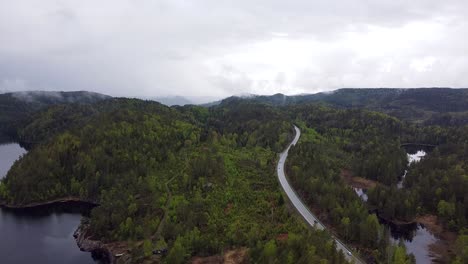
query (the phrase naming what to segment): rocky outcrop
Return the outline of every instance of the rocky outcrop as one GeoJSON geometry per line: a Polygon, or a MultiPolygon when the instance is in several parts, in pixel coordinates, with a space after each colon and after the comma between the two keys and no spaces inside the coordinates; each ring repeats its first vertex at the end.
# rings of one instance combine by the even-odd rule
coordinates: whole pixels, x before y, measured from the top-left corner
{"type": "Polygon", "coordinates": [[[80,250],[92,253],[93,258],[101,260],[101,263],[118,264],[123,264],[132,263],[132,260],[129,248],[129,245],[125,242],[117,242],[105,243],[99,240],[95,239],[90,229],[89,223],[87,218],[83,218],[82,222],[73,235],[80,250]]]}
{"type": "Polygon", "coordinates": [[[115,255],[109,248],[108,246],[100,241],[92,239],[92,235],[90,232],[89,225],[85,223],[81,223],[73,235],[75,239],[77,244],[81,251],[91,252],[94,258],[98,258],[102,260],[106,263],[112,264],[117,263],[115,255]]]}

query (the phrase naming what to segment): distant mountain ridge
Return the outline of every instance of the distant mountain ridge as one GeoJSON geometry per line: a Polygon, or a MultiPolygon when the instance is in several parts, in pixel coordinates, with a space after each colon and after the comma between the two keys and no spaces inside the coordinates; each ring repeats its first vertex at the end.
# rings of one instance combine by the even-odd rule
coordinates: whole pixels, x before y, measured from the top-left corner
{"type": "Polygon", "coordinates": [[[152,97],[148,98],[149,100],[156,101],[160,103],[168,106],[172,106],[177,105],[181,106],[185,105],[194,104],[192,101],[182,96],[167,96],[163,97],[152,97]]]}
{"type": "MultiPolygon", "coordinates": [[[[404,89],[382,88],[346,88],[338,90],[313,94],[305,94],[288,96],[283,94],[267,95],[251,95],[233,96],[214,102],[202,104],[202,106],[209,107],[234,103],[238,101],[247,101],[277,106],[294,105],[311,103],[322,104],[338,108],[361,108],[385,113],[405,121],[435,125],[451,126],[456,125],[468,125],[468,89],[464,88],[453,89],[449,88],[416,88],[404,89]]],[[[64,104],[92,104],[112,97],[107,95],[84,91],[65,92],[43,91],[30,91],[28,92],[16,92],[0,94],[0,141],[10,140],[17,137],[17,129],[29,117],[34,113],[50,106],[64,104]]],[[[208,97],[195,97],[188,99],[182,96],[174,96],[171,97],[147,98],[151,100],[158,101],[169,106],[178,105],[196,104],[195,99],[207,101],[208,97]]]]}
{"type": "Polygon", "coordinates": [[[276,105],[284,105],[313,102],[324,102],[332,104],[336,106],[348,107],[379,106],[399,100],[409,100],[419,103],[424,104],[432,109],[433,105],[428,105],[436,100],[443,100],[442,103],[436,103],[441,107],[439,111],[461,111],[468,110],[468,88],[459,88],[455,89],[449,88],[410,88],[406,89],[396,88],[343,88],[337,90],[312,94],[291,95],[290,96],[279,93],[272,95],[254,95],[246,97],[242,96],[232,96],[219,101],[219,103],[239,99],[244,99],[276,105]],[[456,103],[453,105],[449,105],[444,103],[456,103]]]}
{"type": "Polygon", "coordinates": [[[195,105],[200,105],[211,104],[208,102],[211,102],[215,100],[220,97],[208,96],[163,96],[159,97],[145,97],[139,98],[145,100],[149,100],[158,102],[167,106],[174,106],[195,105]]]}
{"type": "Polygon", "coordinates": [[[221,101],[212,103],[211,105],[222,104],[226,104],[238,100],[248,100],[275,106],[279,106],[309,103],[322,103],[333,107],[346,108],[363,108],[375,111],[379,111],[396,117],[403,120],[419,122],[425,121],[430,123],[437,119],[437,123],[447,123],[468,124],[468,88],[414,88],[406,89],[384,88],[345,88],[333,91],[313,94],[287,96],[283,94],[276,94],[269,96],[257,95],[259,96],[242,97],[232,96],[221,101]]]}

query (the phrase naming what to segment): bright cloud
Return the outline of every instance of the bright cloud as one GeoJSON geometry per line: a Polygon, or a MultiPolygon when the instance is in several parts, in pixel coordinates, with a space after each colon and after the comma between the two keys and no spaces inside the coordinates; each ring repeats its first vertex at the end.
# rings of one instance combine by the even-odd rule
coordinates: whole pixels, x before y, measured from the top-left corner
{"type": "Polygon", "coordinates": [[[466,87],[468,82],[468,48],[466,44],[468,3],[464,1],[413,0],[346,1],[330,0],[282,1],[278,0],[238,1],[127,0],[77,1],[53,0],[18,0],[14,1],[0,0],[0,91],[34,90],[90,90],[118,96],[162,96],[171,95],[219,97],[243,93],[270,94],[280,92],[289,94],[325,91],[343,87],[405,87],[438,86],[466,87]]]}

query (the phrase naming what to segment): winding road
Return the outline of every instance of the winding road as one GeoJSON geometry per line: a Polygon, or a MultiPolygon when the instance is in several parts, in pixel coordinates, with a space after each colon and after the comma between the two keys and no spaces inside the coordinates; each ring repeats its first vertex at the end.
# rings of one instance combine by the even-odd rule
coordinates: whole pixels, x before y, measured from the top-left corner
{"type": "MultiPolygon", "coordinates": [[[[326,228],[310,210],[306,206],[301,200],[296,193],[292,188],[287,179],[284,169],[284,165],[286,161],[288,154],[290,148],[297,143],[300,137],[301,133],[298,127],[294,125],[295,133],[296,131],[295,137],[285,150],[285,151],[280,154],[280,158],[277,167],[277,172],[280,183],[284,191],[293,205],[311,227],[314,227],[320,230],[324,230],[326,228]]],[[[334,237],[336,244],[337,250],[341,250],[344,254],[347,260],[351,262],[363,264],[365,263],[363,262],[353,255],[351,255],[351,252],[345,244],[338,239],[334,237]]]]}

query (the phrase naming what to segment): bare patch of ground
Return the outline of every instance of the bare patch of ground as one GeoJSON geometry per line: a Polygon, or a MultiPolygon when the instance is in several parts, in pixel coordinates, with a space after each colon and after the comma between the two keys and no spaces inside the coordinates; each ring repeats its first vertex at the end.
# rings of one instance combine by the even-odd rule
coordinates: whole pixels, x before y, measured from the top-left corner
{"type": "Polygon", "coordinates": [[[229,213],[232,209],[233,208],[233,204],[232,203],[228,203],[228,204],[224,210],[225,215],[226,214],[230,214],[229,213]]]}
{"type": "Polygon", "coordinates": [[[374,181],[360,177],[354,176],[353,175],[351,171],[344,169],[343,169],[340,174],[340,175],[347,185],[348,185],[355,188],[369,189],[375,187],[378,183],[374,181]]]}
{"type": "Polygon", "coordinates": [[[422,215],[424,216],[419,216],[415,218],[415,221],[422,224],[430,231],[434,234],[439,234],[443,232],[443,228],[439,223],[438,225],[437,216],[433,215],[422,215]]]}
{"type": "Polygon", "coordinates": [[[288,237],[288,233],[281,233],[283,234],[279,234],[276,238],[277,241],[287,241],[289,236],[288,237]]]}
{"type": "Polygon", "coordinates": [[[191,261],[192,264],[222,264],[223,262],[223,257],[219,255],[214,255],[216,256],[202,257],[193,257],[191,261]]]}
{"type": "Polygon", "coordinates": [[[226,251],[223,255],[224,256],[218,255],[206,257],[193,257],[190,262],[190,263],[195,264],[245,264],[249,262],[248,259],[248,248],[240,248],[226,251]]]}
{"type": "Polygon", "coordinates": [[[246,248],[239,248],[239,249],[227,251],[224,255],[224,264],[241,264],[248,263],[248,249],[246,248]]]}

